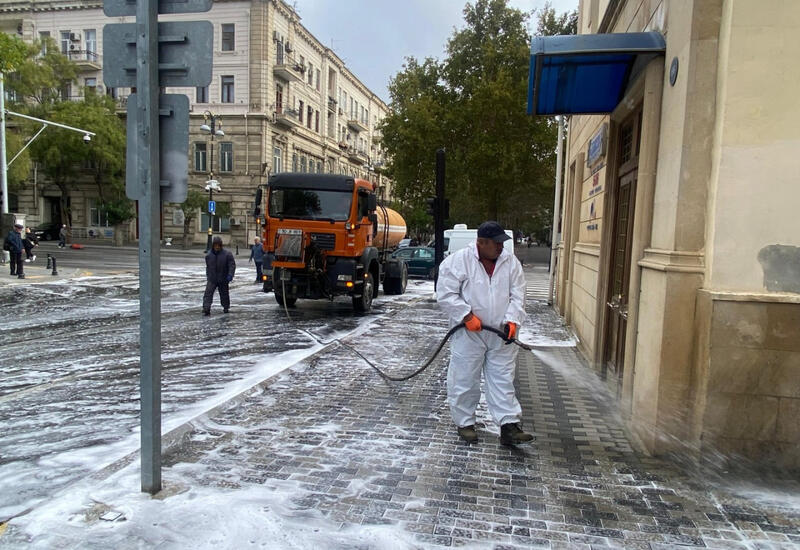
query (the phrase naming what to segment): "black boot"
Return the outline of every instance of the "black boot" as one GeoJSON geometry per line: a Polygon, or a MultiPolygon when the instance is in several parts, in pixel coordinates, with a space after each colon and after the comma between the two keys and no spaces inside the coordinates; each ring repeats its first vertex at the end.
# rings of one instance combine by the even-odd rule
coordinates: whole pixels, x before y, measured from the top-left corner
{"type": "Polygon", "coordinates": [[[462,439],[468,443],[473,443],[478,439],[474,424],[469,426],[461,427],[457,429],[459,435],[462,439]]]}
{"type": "Polygon", "coordinates": [[[504,445],[513,445],[532,441],[535,437],[522,431],[518,423],[509,423],[501,426],[500,442],[504,445]]]}

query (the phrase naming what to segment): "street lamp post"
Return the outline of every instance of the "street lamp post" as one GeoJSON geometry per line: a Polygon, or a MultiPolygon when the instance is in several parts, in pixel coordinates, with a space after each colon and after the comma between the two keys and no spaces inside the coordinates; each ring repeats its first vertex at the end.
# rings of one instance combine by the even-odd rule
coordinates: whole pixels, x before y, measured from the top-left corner
{"type": "Polygon", "coordinates": [[[203,112],[204,124],[199,127],[201,131],[210,133],[211,139],[209,173],[209,179],[205,188],[209,193],[209,205],[208,212],[209,220],[206,252],[212,249],[213,219],[213,213],[211,207],[213,203],[213,191],[220,191],[219,182],[214,179],[213,170],[213,166],[214,136],[225,136],[221,128],[221,116],[213,114],[209,111],[203,112]]]}

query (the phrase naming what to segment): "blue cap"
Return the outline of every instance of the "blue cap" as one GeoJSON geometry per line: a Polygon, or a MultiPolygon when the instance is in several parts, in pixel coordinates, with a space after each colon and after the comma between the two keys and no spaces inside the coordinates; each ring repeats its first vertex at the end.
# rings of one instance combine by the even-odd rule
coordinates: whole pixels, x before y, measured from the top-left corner
{"type": "Polygon", "coordinates": [[[477,232],[477,236],[480,238],[487,238],[499,243],[507,240],[511,238],[510,236],[506,234],[504,229],[497,221],[486,221],[480,225],[477,232]]]}

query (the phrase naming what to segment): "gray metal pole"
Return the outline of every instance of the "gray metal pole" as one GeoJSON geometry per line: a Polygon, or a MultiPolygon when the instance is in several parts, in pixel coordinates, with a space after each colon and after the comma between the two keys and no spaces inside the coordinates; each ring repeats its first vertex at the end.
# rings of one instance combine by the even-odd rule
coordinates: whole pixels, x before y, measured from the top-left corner
{"type": "Polygon", "coordinates": [[[137,73],[137,176],[143,180],[145,195],[139,202],[139,273],[140,295],[140,342],[141,448],[141,490],[153,494],[161,491],[161,381],[160,258],[160,239],[159,104],[157,0],[140,0],[136,3],[137,73]]]}
{"type": "MultiPolygon", "coordinates": [[[[8,189],[7,180],[8,174],[6,158],[5,110],[4,74],[0,71],[0,179],[2,179],[2,214],[9,214],[8,189]]],[[[9,252],[2,250],[2,260],[4,264],[9,262],[10,258],[9,252]]]]}
{"type": "Polygon", "coordinates": [[[551,254],[549,270],[549,279],[548,304],[552,305],[553,298],[557,252],[557,248],[560,241],[561,234],[558,230],[558,225],[560,218],[560,202],[562,173],[563,151],[564,115],[559,116],[557,155],[557,161],[555,183],[554,214],[551,235],[551,254]]]}
{"type": "Polygon", "coordinates": [[[2,213],[6,214],[9,213],[8,191],[7,178],[6,144],[5,123],[5,110],[4,75],[0,71],[0,164],[0,178],[2,178],[2,213]]]}

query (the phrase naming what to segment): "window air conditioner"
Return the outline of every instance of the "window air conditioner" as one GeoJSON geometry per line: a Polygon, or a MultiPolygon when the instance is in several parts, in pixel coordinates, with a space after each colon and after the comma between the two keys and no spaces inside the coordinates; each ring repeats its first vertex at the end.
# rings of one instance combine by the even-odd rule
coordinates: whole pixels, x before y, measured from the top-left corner
{"type": "Polygon", "coordinates": [[[69,48],[71,52],[72,51],[78,50],[78,48],[79,46],[75,44],[70,44],[69,48]]]}
{"type": "Polygon", "coordinates": [[[285,50],[286,52],[290,53],[294,50],[293,49],[289,41],[287,40],[285,44],[285,50]]]}
{"type": "Polygon", "coordinates": [[[274,30],[273,33],[273,40],[275,41],[279,41],[279,34],[277,30],[274,30]]]}
{"type": "Polygon", "coordinates": [[[81,38],[80,33],[70,33],[70,41],[75,42],[80,42],[81,38]]]}

